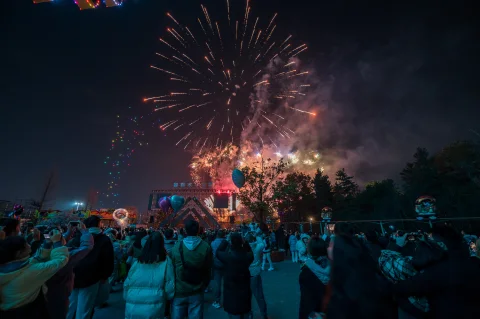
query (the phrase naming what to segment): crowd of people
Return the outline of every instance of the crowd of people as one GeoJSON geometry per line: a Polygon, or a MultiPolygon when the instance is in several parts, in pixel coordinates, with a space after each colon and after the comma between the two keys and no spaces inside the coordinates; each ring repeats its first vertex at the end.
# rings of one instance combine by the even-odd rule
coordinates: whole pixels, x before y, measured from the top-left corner
{"type": "Polygon", "coordinates": [[[244,224],[236,229],[202,230],[196,220],[187,220],[182,229],[166,228],[159,230],[103,228],[99,217],[91,216],[83,221],[41,230],[35,227],[22,229],[18,219],[8,219],[0,233],[0,315],[2,319],[18,318],[91,319],[96,308],[105,306],[110,293],[118,291],[117,286],[122,283],[125,303],[125,318],[198,319],[203,318],[206,291],[213,290],[213,308],[221,308],[233,319],[253,318],[252,299],[256,301],[262,318],[268,318],[267,303],[263,290],[262,271],[274,271],[271,252],[278,250],[290,256],[292,262],[301,264],[298,277],[300,296],[298,319],[317,318],[395,318],[402,319],[419,318],[480,318],[480,251],[480,241],[475,237],[459,233],[449,224],[441,223],[434,225],[429,233],[397,231],[388,235],[380,235],[373,231],[358,235],[350,223],[337,223],[333,232],[320,235],[309,233],[286,231],[283,226],[271,232],[265,224],[244,224]]]}

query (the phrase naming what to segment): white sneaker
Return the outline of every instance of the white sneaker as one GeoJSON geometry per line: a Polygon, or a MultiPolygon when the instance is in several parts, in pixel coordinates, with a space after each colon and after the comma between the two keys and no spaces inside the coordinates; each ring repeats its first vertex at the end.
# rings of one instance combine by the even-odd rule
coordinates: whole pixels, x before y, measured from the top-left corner
{"type": "Polygon", "coordinates": [[[273,271],[274,269],[275,268],[271,267],[267,270],[269,271],[273,271]]]}
{"type": "Polygon", "coordinates": [[[217,309],[221,308],[221,306],[218,302],[214,302],[212,305],[213,307],[217,309]]]}

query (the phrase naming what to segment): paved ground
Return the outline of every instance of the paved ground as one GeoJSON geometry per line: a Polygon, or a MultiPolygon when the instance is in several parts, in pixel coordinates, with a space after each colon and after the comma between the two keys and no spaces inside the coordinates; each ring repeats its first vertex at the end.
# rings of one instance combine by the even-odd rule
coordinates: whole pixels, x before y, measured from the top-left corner
{"type": "MultiPolygon", "coordinates": [[[[269,317],[272,319],[291,319],[298,318],[298,311],[300,295],[298,285],[298,278],[300,266],[289,261],[274,264],[275,271],[269,272],[265,271],[262,276],[269,317]]],[[[110,295],[109,306],[103,309],[96,310],[94,319],[115,318],[124,318],[124,303],[121,291],[110,295]]],[[[216,309],[212,307],[213,297],[211,293],[207,293],[205,297],[204,319],[228,319],[227,314],[222,309],[216,309]]],[[[261,319],[255,299],[252,296],[252,308],[254,312],[254,319],[261,319]]]]}

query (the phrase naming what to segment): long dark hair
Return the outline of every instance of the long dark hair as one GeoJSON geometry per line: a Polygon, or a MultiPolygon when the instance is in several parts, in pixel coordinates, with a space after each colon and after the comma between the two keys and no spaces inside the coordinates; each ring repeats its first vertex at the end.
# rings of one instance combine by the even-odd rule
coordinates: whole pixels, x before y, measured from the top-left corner
{"type": "Polygon", "coordinates": [[[5,239],[0,241],[0,265],[10,262],[15,260],[15,256],[17,252],[23,250],[27,244],[26,239],[20,236],[10,236],[5,239]]]}
{"type": "Polygon", "coordinates": [[[333,257],[331,278],[332,292],[332,296],[326,316],[348,318],[356,316],[360,318],[381,318],[381,309],[376,309],[378,303],[382,303],[383,297],[383,287],[376,270],[376,266],[367,249],[360,241],[352,237],[348,235],[337,235],[334,239],[333,257]]]}
{"type": "Polygon", "coordinates": [[[141,241],[143,237],[145,237],[147,235],[145,231],[139,231],[134,233],[135,238],[134,241],[133,246],[138,249],[142,249],[141,241]]]}
{"type": "Polygon", "coordinates": [[[139,262],[148,264],[165,261],[167,254],[164,245],[164,239],[162,234],[158,232],[153,232],[148,238],[142,250],[140,257],[138,258],[139,262]]]}
{"type": "Polygon", "coordinates": [[[19,220],[12,218],[6,218],[4,222],[4,225],[3,230],[5,233],[6,237],[13,236],[17,235],[16,230],[16,229],[20,222],[19,221],[19,220]]]}

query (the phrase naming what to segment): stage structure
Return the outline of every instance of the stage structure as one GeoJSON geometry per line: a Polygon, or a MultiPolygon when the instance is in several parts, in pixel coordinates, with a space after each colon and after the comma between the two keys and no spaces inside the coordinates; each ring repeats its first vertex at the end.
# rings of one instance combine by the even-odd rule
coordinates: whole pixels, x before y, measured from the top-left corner
{"type": "Polygon", "coordinates": [[[149,197],[148,211],[150,215],[156,218],[161,218],[160,225],[163,226],[168,224],[172,226],[183,225],[186,220],[193,218],[199,221],[202,226],[206,228],[214,228],[220,225],[226,226],[242,220],[245,216],[242,212],[238,210],[240,206],[237,196],[236,190],[228,189],[215,189],[211,183],[202,183],[199,187],[192,183],[174,183],[173,188],[153,190],[149,197]],[[183,196],[186,202],[183,208],[179,211],[163,217],[162,211],[158,202],[162,197],[176,195],[183,196]]]}

